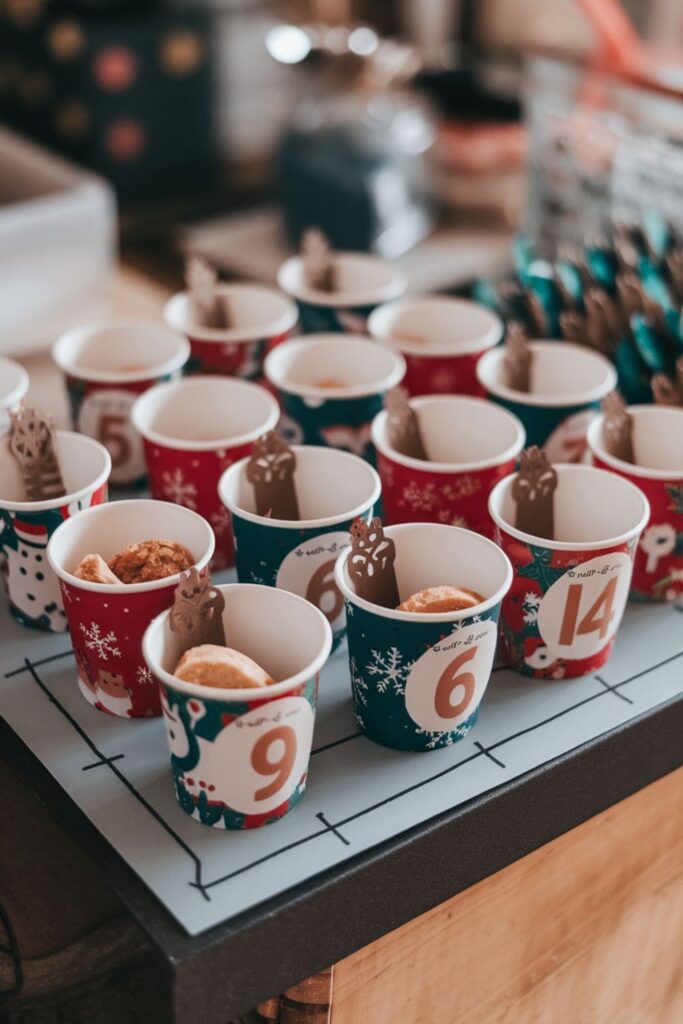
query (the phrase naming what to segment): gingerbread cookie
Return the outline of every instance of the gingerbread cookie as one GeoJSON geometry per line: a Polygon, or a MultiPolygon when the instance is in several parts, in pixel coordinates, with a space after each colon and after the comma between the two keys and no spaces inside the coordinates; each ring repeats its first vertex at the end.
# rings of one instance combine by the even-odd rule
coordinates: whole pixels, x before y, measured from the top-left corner
{"type": "Polygon", "coordinates": [[[194,564],[195,560],[191,553],[180,542],[158,539],[151,539],[130,545],[111,559],[108,564],[110,569],[123,584],[131,584],[148,582],[165,578],[188,569],[194,564]]]}
{"type": "Polygon", "coordinates": [[[485,600],[481,594],[471,590],[447,585],[425,588],[414,594],[398,605],[397,610],[407,612],[430,614],[459,611],[465,609],[474,608],[485,600]]]}
{"type": "Polygon", "coordinates": [[[178,679],[204,686],[229,689],[260,688],[271,685],[274,681],[257,663],[247,656],[231,648],[212,644],[203,644],[187,650],[180,659],[173,673],[178,679]]]}

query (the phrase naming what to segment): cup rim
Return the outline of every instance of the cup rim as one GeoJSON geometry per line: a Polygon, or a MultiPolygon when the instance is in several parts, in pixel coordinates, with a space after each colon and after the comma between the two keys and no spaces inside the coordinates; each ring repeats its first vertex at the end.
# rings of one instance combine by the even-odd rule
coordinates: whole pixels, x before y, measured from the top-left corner
{"type": "Polygon", "coordinates": [[[311,445],[292,445],[291,449],[298,455],[312,452],[324,454],[325,458],[330,458],[341,460],[352,460],[362,464],[369,474],[373,484],[371,497],[365,500],[362,504],[347,512],[328,516],[294,521],[264,517],[244,509],[228,498],[227,491],[228,480],[233,476],[239,476],[250,457],[246,456],[225,469],[218,482],[218,491],[221,501],[230,512],[249,522],[265,527],[291,529],[295,531],[322,528],[355,519],[365,513],[369,507],[373,507],[379,499],[381,492],[381,480],[376,470],[365,460],[353,453],[328,447],[311,445]]]}
{"type": "Polygon", "coordinates": [[[11,390],[0,393],[0,402],[3,409],[8,409],[21,401],[24,397],[29,387],[30,381],[29,375],[24,366],[12,359],[8,357],[0,355],[0,368],[4,365],[5,368],[15,374],[17,379],[11,390]]]}
{"type": "MultiPolygon", "coordinates": [[[[320,672],[330,655],[333,641],[332,630],[328,621],[319,609],[303,598],[288,591],[280,590],[281,594],[287,595],[287,599],[304,604],[319,616],[319,621],[323,627],[324,641],[321,649],[314,659],[304,668],[292,676],[266,687],[250,688],[224,688],[204,686],[179,679],[161,667],[151,655],[149,649],[152,630],[162,628],[162,621],[168,617],[170,609],[166,609],[153,618],[146,628],[142,641],[142,651],[146,664],[163,685],[188,695],[206,699],[229,701],[251,701],[265,698],[264,689],[271,699],[280,696],[292,689],[305,683],[320,672]]],[[[222,592],[238,589],[248,588],[260,592],[274,589],[260,584],[246,583],[217,584],[216,589],[222,592]]]]}
{"type": "Polygon", "coordinates": [[[130,416],[134,427],[145,440],[162,447],[186,451],[209,451],[225,448],[236,448],[253,441],[276,426],[280,416],[279,406],[275,398],[265,389],[254,383],[237,378],[218,375],[195,375],[176,381],[163,382],[148,389],[136,399],[131,408],[130,416]],[[253,396],[257,391],[263,394],[269,407],[268,415],[263,425],[239,435],[207,441],[195,441],[178,438],[149,429],[142,420],[147,408],[161,392],[168,393],[206,382],[210,382],[213,386],[219,381],[227,390],[231,388],[237,391],[241,389],[253,396]]]}
{"type": "Polygon", "coordinates": [[[69,492],[61,496],[40,501],[17,501],[0,498],[0,508],[13,512],[25,513],[46,511],[71,505],[96,491],[109,480],[111,469],[111,457],[107,448],[95,439],[79,432],[57,429],[56,434],[57,439],[68,437],[78,438],[80,442],[95,448],[104,461],[104,467],[98,474],[93,481],[75,491],[69,492]]]}
{"type": "Polygon", "coordinates": [[[278,299],[282,304],[282,311],[279,316],[254,325],[221,329],[206,327],[187,320],[185,313],[189,306],[189,293],[185,290],[180,291],[171,296],[164,305],[163,313],[164,321],[170,328],[198,341],[224,343],[247,343],[262,339],[273,338],[285,334],[293,328],[298,319],[298,311],[295,304],[289,296],[267,285],[247,282],[222,282],[217,285],[217,291],[224,295],[252,292],[278,299]]]}
{"type": "Polygon", "coordinates": [[[490,349],[499,343],[504,333],[504,324],[498,314],[481,303],[468,299],[434,293],[424,293],[400,298],[381,305],[370,314],[367,326],[369,334],[377,341],[388,345],[412,356],[422,358],[437,358],[462,356],[490,349]],[[396,337],[380,326],[387,315],[396,310],[402,310],[424,305],[437,306],[451,310],[455,315],[459,311],[476,309],[489,317],[490,322],[487,332],[473,339],[441,343],[413,342],[396,337]]]}
{"type": "Polygon", "coordinates": [[[560,339],[555,340],[535,339],[529,343],[531,349],[548,350],[561,344],[564,351],[571,350],[579,353],[603,367],[607,378],[603,383],[582,391],[558,395],[522,392],[490,380],[486,375],[492,365],[501,361],[504,355],[503,347],[493,349],[483,354],[476,367],[477,380],[487,394],[512,402],[519,405],[546,408],[566,408],[589,405],[600,400],[617,387],[617,375],[613,364],[601,354],[587,347],[560,339]]]}
{"type": "MultiPolygon", "coordinates": [[[[678,469],[657,469],[626,462],[614,456],[605,449],[601,441],[601,430],[604,420],[604,415],[601,411],[590,423],[587,432],[587,439],[591,453],[597,457],[612,469],[621,474],[647,480],[668,481],[683,479],[683,467],[678,469]]],[[[660,406],[653,404],[639,404],[626,407],[629,413],[640,410],[648,410],[660,409],[679,413],[681,417],[681,422],[683,426],[683,408],[660,406]]]]}
{"type": "Polygon", "coordinates": [[[416,408],[448,399],[455,399],[458,403],[482,405],[501,413],[512,423],[516,432],[516,439],[504,452],[486,459],[470,462],[446,462],[422,460],[400,453],[390,446],[384,444],[380,437],[380,427],[384,425],[387,417],[386,409],[381,410],[372,421],[371,430],[371,439],[376,449],[386,458],[398,464],[418,471],[442,474],[467,473],[493,468],[517,458],[524,447],[526,440],[526,432],[519,418],[508,410],[479,398],[463,395],[444,394],[418,396],[409,400],[410,405],[416,408]]]}
{"type": "Polygon", "coordinates": [[[188,340],[167,327],[152,320],[131,318],[104,320],[70,329],[60,335],[53,344],[51,351],[52,359],[62,372],[67,376],[93,383],[114,384],[135,383],[154,379],[179,370],[184,366],[190,355],[190,345],[188,340]],[[133,329],[162,335],[177,346],[174,355],[143,370],[99,370],[82,366],[68,356],[68,350],[73,343],[108,330],[133,329]]]}
{"type": "MultiPolygon", "coordinates": [[[[193,565],[200,570],[209,564],[215,549],[215,537],[212,529],[203,517],[196,512],[183,506],[154,499],[142,498],[138,499],[127,499],[95,506],[81,511],[78,516],[66,520],[56,528],[47,546],[47,556],[49,565],[60,580],[78,589],[90,591],[95,593],[116,595],[144,593],[162,589],[171,585],[177,586],[183,572],[175,573],[161,579],[132,584],[104,584],[80,579],[65,569],[53,558],[53,540],[62,529],[75,519],[82,525],[85,521],[84,517],[92,517],[101,513],[102,508],[125,508],[132,505],[139,506],[141,502],[156,507],[161,505],[181,509],[183,514],[198,520],[206,534],[207,546],[204,552],[193,565]]],[[[150,508],[150,522],[153,522],[153,508],[150,508]]]]}
{"type": "Polygon", "coordinates": [[[289,339],[276,347],[268,354],[264,362],[264,376],[280,392],[303,398],[344,400],[365,397],[385,392],[400,383],[405,375],[407,367],[403,355],[389,346],[374,341],[370,338],[359,334],[317,333],[289,339]],[[312,345],[334,343],[346,345],[360,343],[364,346],[380,347],[394,359],[394,367],[382,378],[372,383],[326,388],[295,382],[273,369],[287,351],[312,345]]]}
{"type": "MultiPolygon", "coordinates": [[[[496,526],[508,535],[527,544],[558,551],[586,551],[605,550],[627,543],[640,534],[649,521],[650,515],[650,506],[647,498],[637,486],[620,475],[608,474],[620,480],[621,484],[634,492],[643,505],[643,512],[637,524],[621,534],[598,541],[585,542],[549,540],[522,531],[499,515],[493,504],[501,492],[518,475],[516,471],[505,477],[496,484],[491,491],[488,502],[488,511],[496,526]]],[[[587,465],[574,463],[554,463],[554,468],[561,473],[565,469],[596,474],[604,474],[610,471],[587,465]]]]}
{"type": "Polygon", "coordinates": [[[405,622],[427,623],[434,622],[456,622],[485,612],[499,604],[509,590],[513,580],[513,569],[509,559],[499,546],[487,538],[470,530],[458,527],[432,523],[404,523],[385,527],[385,535],[393,538],[408,529],[419,528],[432,532],[436,530],[454,530],[473,539],[472,541],[492,548],[501,559],[505,570],[505,579],[494,595],[472,608],[467,608],[452,612],[428,613],[407,612],[384,608],[359,597],[346,582],[346,560],[351,550],[351,545],[345,546],[337,557],[335,564],[335,580],[345,599],[366,611],[384,618],[405,622]]]}
{"type": "Polygon", "coordinates": [[[315,289],[295,283],[301,278],[302,257],[295,254],[284,261],[277,270],[277,284],[285,292],[303,303],[330,308],[350,309],[371,306],[396,298],[405,291],[407,284],[405,276],[381,257],[373,254],[353,251],[340,251],[333,254],[334,262],[347,265],[355,263],[367,266],[386,268],[388,279],[384,285],[355,291],[336,292],[332,293],[315,289]]]}

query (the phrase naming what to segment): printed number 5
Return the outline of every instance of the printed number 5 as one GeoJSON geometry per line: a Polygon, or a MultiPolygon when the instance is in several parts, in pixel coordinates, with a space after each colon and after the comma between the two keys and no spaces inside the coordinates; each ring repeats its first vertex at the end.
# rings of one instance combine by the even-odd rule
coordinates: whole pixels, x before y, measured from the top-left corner
{"type": "Polygon", "coordinates": [[[601,639],[605,638],[611,621],[614,616],[613,604],[619,576],[615,575],[605,586],[598,597],[591,606],[577,625],[578,618],[583,594],[583,583],[569,585],[559,637],[559,644],[567,646],[572,644],[576,635],[585,635],[597,631],[601,639]]]}
{"type": "Polygon", "coordinates": [[[440,677],[435,692],[435,708],[439,716],[446,719],[460,716],[468,706],[473,698],[476,682],[473,672],[465,671],[457,675],[462,666],[473,659],[477,652],[477,647],[475,646],[470,649],[461,653],[445,668],[440,677]],[[462,699],[456,707],[451,704],[451,696],[456,686],[463,686],[465,691],[462,699]]]}
{"type": "Polygon", "coordinates": [[[297,750],[297,737],[293,728],[289,726],[279,726],[270,730],[259,738],[254,745],[251,756],[251,763],[256,772],[265,776],[275,776],[271,782],[263,787],[256,790],[253,798],[257,801],[267,799],[284,786],[292,770],[295,761],[297,750]],[[281,756],[275,760],[271,760],[268,756],[273,744],[279,740],[284,744],[281,756]]]}
{"type": "Polygon", "coordinates": [[[112,460],[112,467],[116,468],[127,462],[131,455],[131,445],[130,440],[126,433],[127,420],[125,416],[109,414],[105,414],[100,418],[99,427],[99,440],[109,449],[112,460]]]}

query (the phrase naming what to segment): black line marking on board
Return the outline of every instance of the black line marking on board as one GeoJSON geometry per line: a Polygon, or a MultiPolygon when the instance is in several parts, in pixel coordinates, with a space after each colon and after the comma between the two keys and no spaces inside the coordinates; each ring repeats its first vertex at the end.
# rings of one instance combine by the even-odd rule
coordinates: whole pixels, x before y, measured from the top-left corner
{"type": "Polygon", "coordinates": [[[618,689],[633,681],[674,661],[683,656],[683,651],[681,651],[648,668],[643,670],[624,680],[619,683],[613,685],[618,689]]]}
{"type": "Polygon", "coordinates": [[[344,836],[341,833],[335,826],[328,821],[322,812],[318,812],[316,816],[341,842],[347,846],[351,845],[350,841],[344,836]]]}
{"type": "Polygon", "coordinates": [[[595,679],[617,698],[622,701],[632,705],[634,704],[633,699],[620,692],[615,686],[610,684],[600,676],[596,675],[595,679]]]}
{"type": "Polygon", "coordinates": [[[311,752],[311,756],[325,751],[357,738],[363,734],[359,731],[355,733],[341,738],[313,749],[311,752]]]}
{"type": "Polygon", "coordinates": [[[86,771],[98,767],[105,765],[109,765],[113,762],[124,758],[125,754],[118,754],[108,758],[104,758],[98,761],[82,766],[82,771],[86,771]]]}
{"type": "Polygon", "coordinates": [[[485,755],[498,766],[504,769],[507,768],[505,764],[494,756],[482,743],[478,741],[474,741],[474,745],[485,755]]]}
{"type": "MultiPolygon", "coordinates": [[[[73,657],[73,649],[67,650],[31,663],[35,668],[61,659],[71,655],[73,657]]],[[[24,665],[9,672],[5,673],[4,678],[9,678],[30,670],[29,669],[28,665],[24,664],[24,665]]]]}
{"type": "MultiPolygon", "coordinates": [[[[225,875],[204,884],[203,888],[207,890],[213,887],[240,875],[254,867],[258,866],[285,852],[298,847],[311,840],[328,833],[329,828],[324,828],[317,831],[292,842],[272,852],[261,857],[249,864],[247,864],[225,875]]],[[[190,883],[191,886],[195,886],[195,883],[190,883]]]]}

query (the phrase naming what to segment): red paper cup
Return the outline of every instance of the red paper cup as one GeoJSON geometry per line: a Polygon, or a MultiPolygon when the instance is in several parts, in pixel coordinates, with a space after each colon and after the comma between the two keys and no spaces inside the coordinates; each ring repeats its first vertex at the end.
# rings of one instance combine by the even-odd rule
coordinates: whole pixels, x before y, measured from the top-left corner
{"type": "Polygon", "coordinates": [[[98,440],[106,446],[112,458],[111,482],[118,484],[132,484],[144,477],[145,468],[142,444],[130,421],[131,408],[137,396],[155,384],[179,377],[189,356],[189,343],[183,338],[154,323],[142,321],[122,320],[70,330],[58,339],[52,349],[53,359],[64,374],[74,428],[98,440]]]}
{"type": "Polygon", "coordinates": [[[57,431],[57,452],[67,492],[64,496],[42,501],[26,501],[25,487],[16,462],[9,449],[9,438],[0,439],[0,552],[4,577],[12,614],[24,625],[55,632],[65,631],[67,624],[58,581],[47,563],[46,550],[51,536],[63,522],[82,510],[106,501],[111,459],[106,449],[94,440],[71,432],[57,431]]]}
{"type": "Polygon", "coordinates": [[[12,415],[20,410],[29,385],[29,376],[23,366],[8,358],[0,356],[0,438],[9,431],[12,415]]]}
{"type": "Polygon", "coordinates": [[[373,422],[372,438],[377,454],[377,465],[382,481],[383,506],[385,523],[432,522],[465,527],[489,537],[493,535],[493,524],[488,511],[488,498],[492,488],[499,480],[514,471],[517,459],[525,443],[525,431],[518,418],[499,407],[480,399],[461,396],[426,396],[410,401],[418,415],[424,444],[431,461],[418,460],[397,452],[389,441],[386,411],[380,412],[373,422]]]}
{"type": "Polygon", "coordinates": [[[214,537],[208,524],[197,514],[185,508],[168,503],[142,499],[115,502],[91,509],[67,521],[56,531],[49,544],[47,554],[50,565],[59,579],[77,666],[79,689],[87,701],[100,710],[124,718],[157,716],[161,710],[158,688],[143,658],[141,644],[146,627],[153,618],[172,604],[180,574],[145,583],[112,585],[93,583],[76,577],[72,574],[85,554],[98,553],[107,561],[130,544],[156,538],[176,541],[184,545],[194,556],[196,565],[200,570],[208,564],[214,549],[214,537]]]}
{"type": "Polygon", "coordinates": [[[651,514],[636,551],[631,592],[633,598],[658,601],[675,600],[683,591],[683,409],[652,405],[628,407],[633,423],[633,441],[636,464],[626,463],[609,454],[604,445],[603,429],[604,417],[600,414],[589,427],[588,440],[594,465],[619,474],[639,487],[648,498],[651,514]]]}
{"type": "Polygon", "coordinates": [[[186,292],[177,293],[166,303],[164,315],[167,326],[188,337],[191,347],[191,356],[187,372],[205,374],[220,374],[253,380],[261,378],[263,360],[268,351],[287,337],[295,326],[298,316],[296,306],[289,298],[274,289],[260,284],[219,284],[217,292],[226,297],[234,326],[226,329],[208,328],[194,323],[190,299],[186,292]]]}
{"type": "Polygon", "coordinates": [[[514,572],[513,586],[503,601],[501,616],[501,653],[507,664],[523,674],[539,678],[570,678],[590,674],[602,666],[609,658],[628,597],[636,544],[649,516],[648,501],[639,489],[622,477],[584,465],[562,464],[555,466],[559,482],[555,493],[555,540],[536,537],[515,528],[516,506],[511,493],[516,473],[498,483],[489,498],[489,511],[496,525],[495,539],[510,559],[514,572]]]}
{"type": "Polygon", "coordinates": [[[157,386],[140,397],[133,406],[132,419],[135,427],[142,436],[152,496],[160,500],[175,502],[201,514],[211,524],[216,538],[216,549],[212,564],[214,570],[234,565],[233,541],[229,514],[219,498],[218,481],[226,468],[251,453],[254,441],[277,424],[279,416],[278,404],[271,394],[257,385],[241,380],[208,376],[192,378],[157,386]]]}
{"type": "Polygon", "coordinates": [[[450,393],[483,396],[483,390],[477,379],[476,366],[483,353],[499,343],[503,334],[503,324],[499,317],[485,306],[467,300],[433,295],[406,298],[380,306],[368,318],[368,331],[373,338],[390,344],[401,351],[406,360],[407,368],[404,384],[411,395],[450,393]]]}

